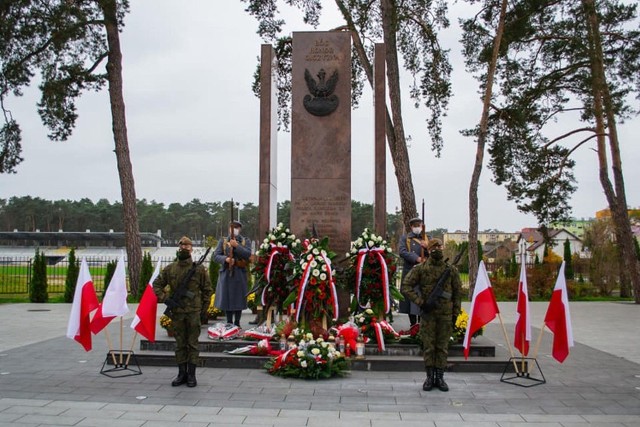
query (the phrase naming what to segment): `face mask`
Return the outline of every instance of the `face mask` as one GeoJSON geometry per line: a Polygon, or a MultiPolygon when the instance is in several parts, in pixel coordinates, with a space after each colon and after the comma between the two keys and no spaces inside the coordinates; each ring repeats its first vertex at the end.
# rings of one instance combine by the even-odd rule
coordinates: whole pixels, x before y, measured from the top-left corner
{"type": "Polygon", "coordinates": [[[443,259],[443,254],[442,250],[434,250],[430,252],[430,255],[434,261],[439,261],[443,259]]]}
{"type": "Polygon", "coordinates": [[[236,236],[236,237],[240,235],[240,229],[238,228],[234,228],[233,231],[233,235],[236,236]]]}
{"type": "Polygon", "coordinates": [[[181,249],[176,252],[176,255],[179,260],[184,260],[188,259],[191,255],[189,251],[187,250],[181,249]]]}
{"type": "Polygon", "coordinates": [[[412,227],[412,229],[411,229],[414,234],[417,235],[421,234],[422,230],[421,227],[412,227]]]}

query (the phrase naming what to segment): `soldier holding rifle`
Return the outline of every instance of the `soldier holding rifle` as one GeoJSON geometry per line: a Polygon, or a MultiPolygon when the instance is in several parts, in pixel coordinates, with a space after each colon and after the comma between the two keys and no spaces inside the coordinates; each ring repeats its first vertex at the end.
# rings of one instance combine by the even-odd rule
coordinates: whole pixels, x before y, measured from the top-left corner
{"type": "Polygon", "coordinates": [[[452,265],[443,259],[442,242],[438,239],[431,239],[428,244],[429,260],[417,266],[407,275],[402,284],[402,290],[412,302],[421,307],[420,337],[423,344],[423,356],[427,377],[423,385],[423,390],[430,391],[434,386],[443,391],[448,391],[449,387],[444,379],[444,370],[447,366],[448,348],[453,327],[461,308],[461,281],[455,265],[462,255],[461,251],[452,265]]]}
{"type": "MultiPolygon", "coordinates": [[[[428,257],[427,247],[428,239],[425,232],[424,220],[416,216],[409,221],[409,232],[401,236],[399,243],[399,255],[404,261],[402,272],[402,282],[411,269],[415,266],[425,261],[428,257]]],[[[399,312],[408,314],[411,326],[419,322],[420,308],[408,299],[407,295],[403,292],[404,300],[399,303],[399,312]]],[[[423,217],[424,215],[424,200],[423,202],[423,217]]]]}
{"type": "Polygon", "coordinates": [[[242,311],[247,308],[246,296],[248,291],[248,282],[247,269],[251,254],[251,243],[249,239],[241,235],[242,223],[233,219],[230,223],[230,231],[227,237],[219,241],[214,253],[214,260],[221,265],[216,289],[215,306],[225,312],[227,321],[239,327],[242,311]]]}
{"type": "Polygon", "coordinates": [[[185,236],[180,239],[175,261],[163,269],[161,273],[153,282],[153,288],[159,302],[163,302],[168,306],[165,312],[171,319],[175,335],[176,345],[175,356],[179,369],[178,376],[171,382],[172,386],[178,386],[186,383],[189,388],[197,386],[196,373],[196,368],[199,356],[198,341],[201,328],[201,311],[206,311],[213,292],[208,273],[202,263],[208,252],[195,263],[192,259],[192,240],[185,236]]]}

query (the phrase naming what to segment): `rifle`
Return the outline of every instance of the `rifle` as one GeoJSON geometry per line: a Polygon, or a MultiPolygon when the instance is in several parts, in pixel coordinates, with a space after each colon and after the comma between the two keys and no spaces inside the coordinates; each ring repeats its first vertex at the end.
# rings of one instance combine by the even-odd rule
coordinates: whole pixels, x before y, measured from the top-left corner
{"type": "MultiPolygon", "coordinates": [[[[233,223],[234,219],[234,212],[233,204],[234,206],[233,198],[231,199],[230,216],[229,230],[230,234],[230,240],[235,240],[233,223]]],[[[230,243],[229,248],[229,257],[232,261],[234,257],[234,248],[230,243]]],[[[232,262],[230,262],[228,268],[230,277],[231,276],[233,276],[234,268],[234,266],[232,262]]]]}
{"type": "MultiPolygon", "coordinates": [[[[423,241],[427,241],[426,233],[425,216],[425,203],[423,198],[422,200],[422,219],[421,236],[421,240],[423,241]]],[[[422,262],[426,261],[425,255],[425,251],[423,246],[421,246],[421,256],[422,262]]]]}
{"type": "Polygon", "coordinates": [[[192,267],[188,270],[183,279],[170,298],[165,300],[165,304],[167,307],[164,312],[164,314],[171,318],[173,313],[173,309],[183,307],[183,304],[182,300],[185,296],[191,299],[194,297],[194,293],[187,289],[187,286],[194,274],[198,266],[202,264],[210,251],[212,247],[208,247],[205,253],[199,258],[197,262],[193,262],[192,267]]]}
{"type": "Polygon", "coordinates": [[[440,298],[449,299],[451,298],[451,294],[447,292],[444,292],[444,285],[451,273],[451,266],[455,266],[460,260],[466,249],[464,247],[456,256],[452,264],[448,266],[438,279],[437,283],[421,307],[423,313],[427,314],[434,310],[438,305],[438,301],[440,298]]]}

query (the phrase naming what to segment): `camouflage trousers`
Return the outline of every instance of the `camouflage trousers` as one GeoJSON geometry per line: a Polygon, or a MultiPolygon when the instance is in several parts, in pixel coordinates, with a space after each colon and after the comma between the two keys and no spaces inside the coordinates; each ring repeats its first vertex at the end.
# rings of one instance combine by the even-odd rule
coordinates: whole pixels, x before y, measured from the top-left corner
{"type": "Polygon", "coordinates": [[[177,364],[190,363],[197,364],[199,356],[198,342],[201,329],[201,321],[199,312],[191,313],[174,313],[172,317],[172,324],[174,327],[174,335],[176,343],[175,355],[177,364]]]}
{"type": "Polygon", "coordinates": [[[430,367],[445,369],[447,364],[448,349],[452,330],[451,318],[452,314],[438,314],[433,312],[428,314],[422,314],[420,326],[420,335],[423,345],[423,356],[425,368],[430,367]]]}

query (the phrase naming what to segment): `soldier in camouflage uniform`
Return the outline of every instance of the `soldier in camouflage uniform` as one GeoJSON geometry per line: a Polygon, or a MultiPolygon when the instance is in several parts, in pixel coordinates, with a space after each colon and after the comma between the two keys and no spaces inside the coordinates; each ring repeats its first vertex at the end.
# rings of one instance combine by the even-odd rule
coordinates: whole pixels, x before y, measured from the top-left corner
{"type": "MultiPolygon", "coordinates": [[[[201,312],[207,310],[213,291],[209,276],[204,266],[197,265],[195,272],[186,285],[187,292],[180,302],[182,306],[173,309],[171,317],[176,344],[175,356],[179,369],[178,376],[171,382],[172,386],[178,386],[186,383],[189,388],[197,386],[196,373],[196,367],[199,356],[198,342],[201,329],[201,312]]],[[[192,241],[186,236],[180,239],[177,254],[177,260],[163,269],[161,273],[153,282],[153,288],[159,302],[163,302],[171,296],[182,283],[187,273],[192,267],[194,263],[191,257],[192,247],[192,241]]]]}
{"type": "Polygon", "coordinates": [[[444,380],[444,370],[447,365],[448,348],[453,327],[461,308],[461,281],[457,269],[443,260],[442,244],[439,239],[431,239],[428,244],[429,256],[427,261],[414,267],[402,283],[402,292],[408,296],[410,300],[423,309],[421,316],[420,333],[424,349],[423,357],[427,376],[422,389],[429,392],[434,386],[443,391],[448,391],[448,386],[444,380]],[[426,301],[439,279],[448,267],[450,271],[450,275],[444,284],[442,297],[438,299],[437,306],[426,314],[424,310],[426,301]]]}

